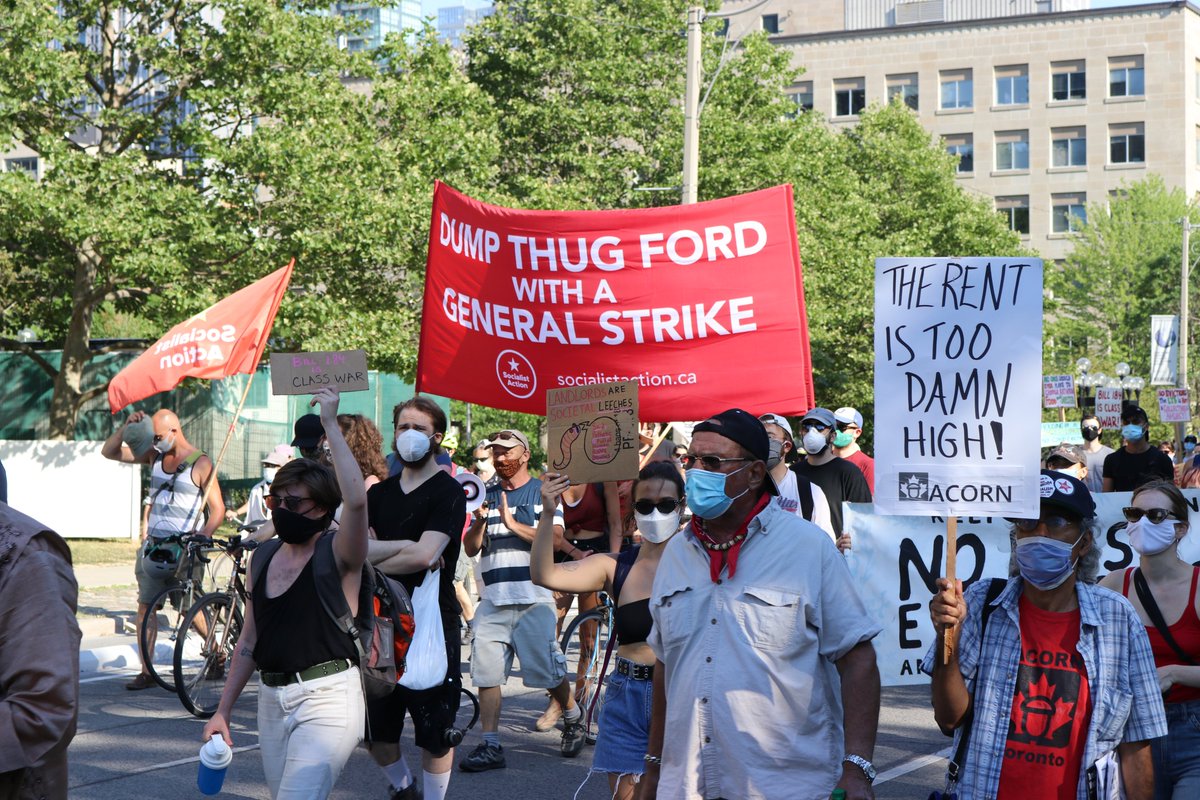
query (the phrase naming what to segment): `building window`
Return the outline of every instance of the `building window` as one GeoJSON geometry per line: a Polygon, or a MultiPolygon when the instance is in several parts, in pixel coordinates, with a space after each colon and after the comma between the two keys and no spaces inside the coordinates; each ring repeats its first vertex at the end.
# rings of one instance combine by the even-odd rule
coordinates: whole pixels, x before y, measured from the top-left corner
{"type": "Polygon", "coordinates": [[[5,160],[5,170],[11,172],[18,171],[22,171],[36,177],[38,170],[38,157],[23,157],[21,158],[9,158],[5,160]]]}
{"type": "Polygon", "coordinates": [[[996,209],[1006,220],[1011,231],[1026,235],[1030,234],[1030,209],[1028,196],[996,197],[996,209]]]}
{"type": "Polygon", "coordinates": [[[1197,166],[1200,166],[1200,126],[1197,126],[1196,129],[1195,139],[1196,157],[1196,162],[1197,166]]]}
{"type": "Polygon", "coordinates": [[[1070,127],[1068,128],[1055,128],[1051,130],[1052,156],[1051,167],[1075,167],[1086,166],[1087,160],[1086,129],[1082,127],[1070,127]]]}
{"type": "Polygon", "coordinates": [[[1052,101],[1062,101],[1081,100],[1086,98],[1086,75],[1085,62],[1081,61],[1055,62],[1051,64],[1052,91],[1051,95],[1052,101]]]}
{"type": "Polygon", "coordinates": [[[1065,233],[1076,232],[1087,223],[1086,200],[1086,194],[1080,193],[1052,194],[1052,223],[1051,228],[1053,233],[1065,233]]]}
{"type": "Polygon", "coordinates": [[[814,107],[813,84],[811,81],[797,83],[790,95],[796,104],[798,112],[812,111],[814,107]]]}
{"type": "Polygon", "coordinates": [[[996,89],[995,104],[999,106],[1016,105],[1027,105],[1029,101],[1028,86],[1028,65],[1014,65],[1003,67],[997,67],[995,71],[996,89]]]}
{"type": "Polygon", "coordinates": [[[851,79],[839,79],[834,82],[834,116],[839,117],[855,116],[864,109],[866,104],[865,95],[865,78],[855,78],[851,79]]]}
{"type": "Polygon", "coordinates": [[[958,158],[956,169],[957,174],[966,174],[973,173],[973,134],[955,134],[944,137],[945,146],[948,153],[958,158]]]}
{"type": "Polygon", "coordinates": [[[1109,59],[1109,97],[1129,97],[1144,96],[1144,68],[1143,55],[1116,57],[1109,59]]]}
{"type": "Polygon", "coordinates": [[[764,14],[761,18],[762,30],[769,34],[779,34],[779,14],[764,14]]]}
{"type": "Polygon", "coordinates": [[[967,70],[944,71],[940,73],[940,109],[965,109],[973,107],[973,85],[972,70],[967,70]]]}
{"type": "Polygon", "coordinates": [[[919,104],[918,77],[914,72],[907,74],[891,75],[887,76],[887,98],[890,104],[897,96],[909,109],[918,110],[919,104]]]}
{"type": "Polygon", "coordinates": [[[1028,130],[999,132],[995,134],[996,171],[1029,170],[1029,143],[1028,130]]]}
{"type": "Polygon", "coordinates": [[[1144,124],[1140,123],[1114,124],[1109,126],[1110,146],[1110,164],[1132,164],[1145,162],[1144,124]]]}

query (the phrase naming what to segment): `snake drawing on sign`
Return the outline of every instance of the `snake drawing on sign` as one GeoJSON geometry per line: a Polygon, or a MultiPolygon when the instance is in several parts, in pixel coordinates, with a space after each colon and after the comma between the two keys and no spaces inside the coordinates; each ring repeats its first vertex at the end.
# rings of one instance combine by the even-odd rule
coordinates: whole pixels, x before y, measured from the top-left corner
{"type": "Polygon", "coordinates": [[[555,461],[552,465],[554,469],[559,470],[563,469],[570,464],[572,453],[572,445],[579,437],[583,430],[587,428],[587,423],[574,424],[565,430],[560,440],[559,446],[560,454],[559,460],[555,461]]]}
{"type": "Polygon", "coordinates": [[[589,422],[575,423],[564,431],[559,443],[560,456],[552,465],[555,470],[562,470],[571,463],[573,445],[583,433],[588,433],[584,443],[584,455],[594,464],[607,464],[614,460],[621,450],[622,446],[619,423],[613,417],[603,416],[589,422]]]}

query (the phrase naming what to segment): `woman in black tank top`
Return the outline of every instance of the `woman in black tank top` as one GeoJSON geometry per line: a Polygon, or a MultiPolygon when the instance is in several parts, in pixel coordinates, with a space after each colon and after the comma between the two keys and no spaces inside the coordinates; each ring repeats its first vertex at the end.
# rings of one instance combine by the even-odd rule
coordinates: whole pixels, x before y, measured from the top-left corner
{"type": "Polygon", "coordinates": [[[272,798],[325,798],[362,736],[365,706],[353,642],[325,612],[314,577],[314,558],[333,558],[350,611],[357,615],[360,583],[367,552],[366,494],[359,468],[337,424],[338,390],[330,387],[317,393],[311,403],[321,405],[321,417],[335,470],[302,458],[280,467],[267,500],[279,541],[268,541],[252,560],[246,576],[250,591],[241,632],[217,712],[204,727],[203,740],[219,734],[233,747],[228,722],[233,706],[254,671],[260,670],[259,741],[264,771],[272,798]],[[336,533],[327,532],[333,512],[341,504],[341,524],[336,533]]]}
{"type": "Polygon", "coordinates": [[[678,530],[684,502],[684,486],[679,471],[671,462],[655,462],[643,468],[633,488],[634,509],[643,541],[639,547],[621,554],[594,554],[579,561],[554,564],[553,510],[569,483],[569,477],[546,473],[542,479],[543,512],[531,551],[531,577],[535,584],[557,591],[580,593],[607,590],[616,605],[615,626],[617,661],[607,680],[599,724],[600,731],[593,759],[593,770],[608,773],[611,795],[618,800],[632,799],[635,778],[643,772],[649,726],[651,677],[656,659],[646,640],[650,630],[649,597],[657,564],[669,538],[678,530]]]}

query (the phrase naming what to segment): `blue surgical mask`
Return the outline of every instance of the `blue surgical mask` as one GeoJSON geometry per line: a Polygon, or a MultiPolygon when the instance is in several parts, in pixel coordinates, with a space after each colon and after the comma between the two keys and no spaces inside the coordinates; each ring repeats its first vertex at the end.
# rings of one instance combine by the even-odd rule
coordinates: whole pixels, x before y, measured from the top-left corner
{"type": "Polygon", "coordinates": [[[688,504],[694,514],[702,519],[713,519],[719,517],[727,511],[735,500],[748,492],[748,488],[735,497],[728,497],[725,487],[727,477],[736,474],[746,467],[744,466],[731,473],[712,472],[697,468],[687,470],[685,484],[688,504]]]}
{"type": "Polygon", "coordinates": [[[1183,445],[1184,451],[1189,453],[1195,450],[1196,446],[1196,442],[1185,441],[1183,445]]]}
{"type": "Polygon", "coordinates": [[[1070,544],[1046,537],[1033,537],[1018,539],[1016,543],[1015,555],[1020,574],[1023,578],[1038,589],[1049,591],[1063,584],[1073,573],[1076,562],[1070,558],[1075,545],[1082,539],[1082,534],[1076,542],[1070,544]]]}
{"type": "Polygon", "coordinates": [[[1121,432],[1123,438],[1128,441],[1136,441],[1142,439],[1144,434],[1143,426],[1130,424],[1122,427],[1121,432]]]}

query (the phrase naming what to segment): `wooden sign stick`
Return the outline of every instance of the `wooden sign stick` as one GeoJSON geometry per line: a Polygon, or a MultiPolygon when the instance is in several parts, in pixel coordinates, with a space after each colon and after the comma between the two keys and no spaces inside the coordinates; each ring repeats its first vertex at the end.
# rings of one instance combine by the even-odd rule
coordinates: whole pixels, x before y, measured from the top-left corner
{"type": "MultiPolygon", "coordinates": [[[[957,520],[956,516],[951,515],[946,517],[946,554],[945,577],[953,587],[956,580],[957,520]]],[[[947,665],[951,662],[954,651],[954,643],[951,637],[947,637],[944,630],[939,634],[942,638],[942,663],[947,665]]]]}
{"type": "Polygon", "coordinates": [[[668,423],[660,432],[656,432],[653,442],[650,448],[642,457],[639,464],[639,469],[644,468],[658,448],[668,435],[672,428],[672,424],[668,423]]]}

